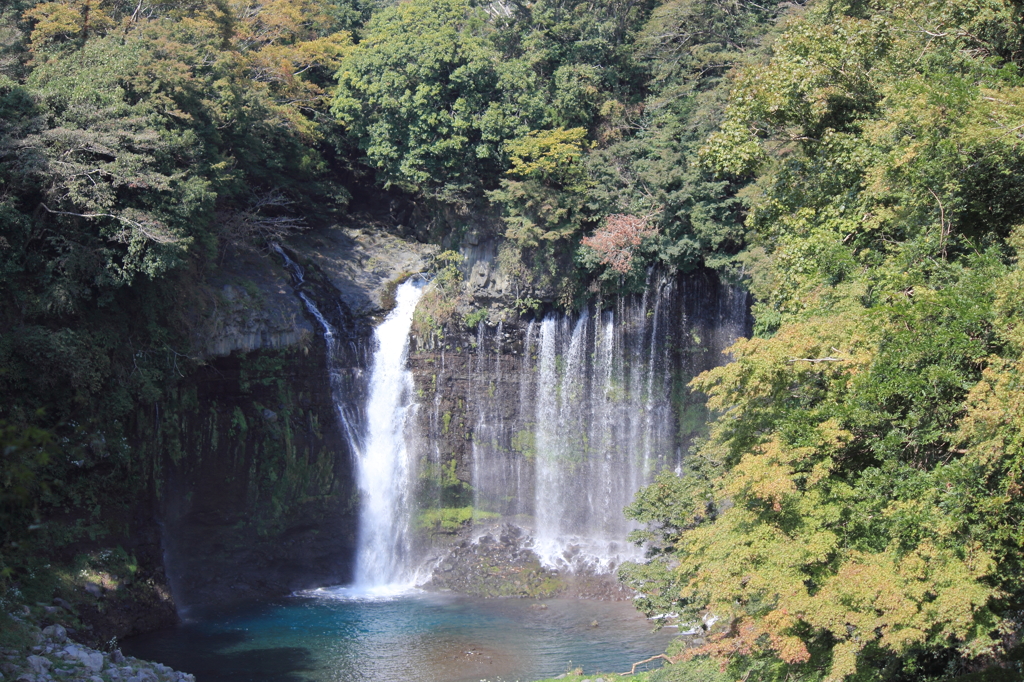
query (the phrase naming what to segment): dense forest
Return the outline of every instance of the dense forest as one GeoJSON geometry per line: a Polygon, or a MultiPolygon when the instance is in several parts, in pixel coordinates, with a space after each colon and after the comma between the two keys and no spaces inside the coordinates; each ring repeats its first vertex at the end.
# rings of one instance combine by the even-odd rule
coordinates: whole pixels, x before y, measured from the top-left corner
{"type": "Polygon", "coordinates": [[[707,267],[752,290],[756,337],[735,344],[732,363],[699,376],[690,387],[707,395],[713,419],[681,476],[665,471],[626,512],[649,527],[633,538],[650,546],[651,562],[623,567],[622,580],[642,593],[641,609],[694,621],[712,613],[718,622],[703,647],[669,652],[680,680],[937,680],[968,674],[1016,674],[1024,609],[1024,366],[1024,74],[1024,5],[1015,0],[869,0],[757,3],[750,0],[404,0],[396,4],[366,0],[11,0],[0,11],[0,583],[5,606],[41,567],[48,549],[109,531],[107,510],[143,481],[149,466],[132,446],[125,426],[199,364],[192,331],[202,306],[191,294],[229,248],[262,249],[292,233],[342,220],[355,204],[399,200],[418,207],[426,239],[457,247],[461,217],[488,213],[503,226],[502,261],[517,266],[527,284],[520,307],[573,309],[595,294],[634,291],[651,266],[684,270],[707,267]]]}

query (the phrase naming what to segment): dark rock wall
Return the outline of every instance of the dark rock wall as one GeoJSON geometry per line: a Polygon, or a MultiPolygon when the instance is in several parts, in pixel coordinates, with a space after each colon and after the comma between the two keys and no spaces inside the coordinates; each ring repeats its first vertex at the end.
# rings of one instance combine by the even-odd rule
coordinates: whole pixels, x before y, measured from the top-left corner
{"type": "Polygon", "coordinates": [[[167,571],[178,608],[272,595],[314,585],[345,582],[351,571],[355,540],[356,512],[350,457],[336,417],[321,343],[312,342],[307,347],[237,354],[215,360],[195,374],[179,391],[177,410],[151,415],[159,424],[152,436],[164,455],[159,496],[167,571]]]}

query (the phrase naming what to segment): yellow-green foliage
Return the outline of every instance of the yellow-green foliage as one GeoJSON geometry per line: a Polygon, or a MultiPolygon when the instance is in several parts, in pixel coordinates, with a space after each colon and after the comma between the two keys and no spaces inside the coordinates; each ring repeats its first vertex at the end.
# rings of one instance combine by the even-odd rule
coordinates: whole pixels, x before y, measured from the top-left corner
{"type": "Polygon", "coordinates": [[[524,136],[506,143],[511,165],[499,189],[490,193],[491,200],[503,206],[508,237],[520,246],[533,247],[544,241],[554,241],[570,237],[580,228],[584,220],[584,197],[588,184],[583,159],[587,147],[585,130],[577,128],[567,130],[559,128],[545,131],[531,131],[524,136]]]}
{"type": "Polygon", "coordinates": [[[455,321],[456,312],[464,297],[463,286],[463,278],[459,266],[464,257],[453,251],[446,251],[436,256],[434,266],[436,274],[419,301],[413,317],[413,332],[424,337],[441,334],[445,326],[455,321]]]}
{"type": "Polygon", "coordinates": [[[488,311],[486,308],[480,308],[464,316],[464,323],[467,328],[474,331],[481,322],[487,319],[488,311]]]}
{"type": "Polygon", "coordinates": [[[713,656],[736,678],[775,680],[936,680],[1004,659],[1020,628],[1024,502],[1019,482],[1024,464],[1024,381],[1020,330],[1024,321],[1019,254],[1024,192],[1016,170],[1024,159],[1023,122],[1022,85],[1015,72],[1021,35],[1016,5],[993,0],[974,4],[882,1],[862,8],[819,3],[780,34],[766,60],[737,74],[724,123],[703,147],[702,163],[719,178],[754,179],[746,222],[757,245],[745,256],[753,266],[758,338],[740,340],[730,350],[735,362],[700,375],[691,385],[706,394],[714,417],[709,436],[691,454],[684,477],[664,473],[628,510],[632,517],[652,525],[635,537],[654,543],[654,562],[626,567],[622,577],[645,593],[640,604],[650,612],[676,611],[692,623],[709,611],[726,626],[702,645],[677,657],[713,656]]]}
{"type": "Polygon", "coordinates": [[[471,506],[456,508],[439,508],[426,510],[420,513],[417,520],[418,528],[439,532],[454,532],[466,524],[483,520],[498,518],[500,514],[475,509],[471,506]]]}
{"type": "Polygon", "coordinates": [[[511,165],[506,174],[521,179],[533,179],[557,184],[561,186],[570,186],[584,179],[582,158],[586,145],[586,131],[582,128],[563,129],[558,128],[553,130],[537,131],[529,131],[525,136],[506,142],[506,147],[511,165]]]}

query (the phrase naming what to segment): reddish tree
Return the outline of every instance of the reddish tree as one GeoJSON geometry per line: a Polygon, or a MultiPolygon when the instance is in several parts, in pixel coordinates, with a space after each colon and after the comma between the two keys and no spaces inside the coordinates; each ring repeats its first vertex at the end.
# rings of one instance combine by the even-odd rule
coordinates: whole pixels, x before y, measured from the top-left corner
{"type": "Polygon", "coordinates": [[[657,235],[657,229],[648,223],[648,219],[630,215],[615,214],[607,216],[604,226],[595,231],[593,235],[582,240],[583,244],[596,252],[601,258],[601,263],[622,274],[627,274],[632,267],[635,251],[645,239],[657,235]]]}

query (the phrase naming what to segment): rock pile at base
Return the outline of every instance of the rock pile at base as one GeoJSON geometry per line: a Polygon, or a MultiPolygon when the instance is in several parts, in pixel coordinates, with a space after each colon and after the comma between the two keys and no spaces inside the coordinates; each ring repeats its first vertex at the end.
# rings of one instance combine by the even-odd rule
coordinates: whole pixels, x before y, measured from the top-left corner
{"type": "Polygon", "coordinates": [[[506,524],[499,532],[487,533],[473,540],[464,540],[452,546],[435,568],[431,580],[423,587],[428,590],[451,591],[481,597],[516,597],[549,598],[564,591],[564,585],[557,572],[544,568],[533,551],[531,539],[514,525],[506,524]]]}
{"type": "Polygon", "coordinates": [[[502,524],[473,539],[465,538],[451,545],[434,566],[431,579],[422,587],[427,590],[450,591],[484,598],[507,597],[541,598],[564,597],[599,600],[629,600],[636,594],[619,582],[614,574],[595,574],[562,572],[544,566],[533,549],[533,541],[526,531],[513,524],[502,524]]]}
{"type": "Polygon", "coordinates": [[[175,671],[164,665],[124,656],[119,650],[106,653],[72,642],[68,639],[66,630],[61,625],[51,625],[41,630],[35,629],[34,633],[37,644],[27,649],[0,649],[0,682],[196,682],[192,674],[175,671]]]}

